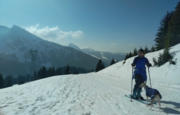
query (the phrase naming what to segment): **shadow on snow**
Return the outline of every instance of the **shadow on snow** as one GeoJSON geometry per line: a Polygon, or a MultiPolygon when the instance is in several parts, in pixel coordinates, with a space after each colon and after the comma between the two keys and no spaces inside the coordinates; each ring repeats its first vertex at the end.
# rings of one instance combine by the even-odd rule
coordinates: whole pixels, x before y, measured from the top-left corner
{"type": "Polygon", "coordinates": [[[173,105],[175,108],[165,107],[164,108],[160,108],[162,111],[168,114],[180,114],[180,107],[180,103],[176,102],[168,101],[161,101],[161,103],[173,105]],[[178,108],[179,110],[179,111],[177,110],[178,108]]]}

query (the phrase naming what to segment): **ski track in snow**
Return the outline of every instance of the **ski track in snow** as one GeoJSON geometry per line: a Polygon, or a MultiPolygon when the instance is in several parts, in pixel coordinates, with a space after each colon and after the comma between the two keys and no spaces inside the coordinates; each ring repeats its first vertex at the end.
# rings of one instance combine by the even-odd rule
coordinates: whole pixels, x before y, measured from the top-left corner
{"type": "MultiPolygon", "coordinates": [[[[2,115],[163,115],[180,114],[180,62],[180,52],[179,54],[180,44],[171,49],[171,52],[176,52],[175,58],[177,58],[177,65],[170,65],[167,63],[160,67],[154,67],[150,69],[151,72],[152,86],[160,91],[163,97],[161,105],[161,109],[157,107],[159,106],[155,104],[153,108],[151,108],[145,104],[137,101],[130,102],[130,99],[125,96],[130,94],[131,72],[131,65],[133,58],[128,59],[124,65],[120,62],[97,73],[93,73],[76,75],[72,75],[56,76],[32,82],[21,85],[16,85],[12,87],[3,89],[0,90],[0,108],[2,115]]],[[[161,51],[147,54],[147,56],[152,63],[152,57],[157,57],[161,51]]]]}

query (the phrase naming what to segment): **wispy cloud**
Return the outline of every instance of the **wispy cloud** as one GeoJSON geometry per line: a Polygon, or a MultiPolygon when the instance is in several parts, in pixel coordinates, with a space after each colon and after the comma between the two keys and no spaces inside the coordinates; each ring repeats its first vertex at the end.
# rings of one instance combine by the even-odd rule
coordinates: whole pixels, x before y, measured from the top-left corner
{"type": "Polygon", "coordinates": [[[79,30],[75,31],[64,31],[57,26],[53,27],[47,27],[49,26],[44,27],[40,27],[39,24],[35,24],[37,25],[28,26],[30,27],[25,27],[26,30],[46,40],[58,43],[60,43],[64,40],[68,40],[67,39],[70,41],[76,39],[84,38],[83,37],[83,33],[84,35],[83,31],[79,30]]]}

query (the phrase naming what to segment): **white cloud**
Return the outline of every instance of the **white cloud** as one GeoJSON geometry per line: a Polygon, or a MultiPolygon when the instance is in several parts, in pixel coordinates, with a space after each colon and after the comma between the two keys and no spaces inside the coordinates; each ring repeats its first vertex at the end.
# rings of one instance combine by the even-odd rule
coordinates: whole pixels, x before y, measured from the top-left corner
{"type": "Polygon", "coordinates": [[[61,30],[58,26],[52,27],[47,27],[49,26],[44,27],[40,27],[39,24],[35,24],[37,25],[28,26],[30,27],[25,27],[26,30],[46,40],[54,42],[59,43],[63,42],[63,40],[70,41],[76,39],[82,38],[84,33],[82,33],[84,32],[80,30],[74,31],[65,31],[61,30]]]}

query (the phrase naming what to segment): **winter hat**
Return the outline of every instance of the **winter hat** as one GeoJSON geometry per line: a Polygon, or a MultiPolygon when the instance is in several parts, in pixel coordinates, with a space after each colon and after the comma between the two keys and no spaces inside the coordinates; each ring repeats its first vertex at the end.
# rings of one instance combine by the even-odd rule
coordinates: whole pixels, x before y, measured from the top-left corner
{"type": "Polygon", "coordinates": [[[145,53],[143,49],[139,49],[138,53],[139,52],[145,53]]]}

